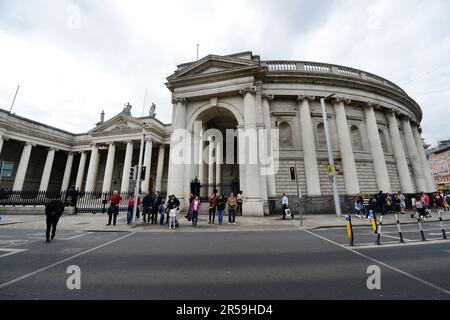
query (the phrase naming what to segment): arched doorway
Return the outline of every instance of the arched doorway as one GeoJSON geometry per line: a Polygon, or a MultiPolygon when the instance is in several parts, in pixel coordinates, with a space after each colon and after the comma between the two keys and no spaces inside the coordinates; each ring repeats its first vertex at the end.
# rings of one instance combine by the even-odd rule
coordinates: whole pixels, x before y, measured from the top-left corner
{"type": "Polygon", "coordinates": [[[228,108],[220,107],[211,107],[204,110],[194,117],[191,129],[194,134],[194,152],[197,156],[197,160],[192,171],[192,181],[196,178],[199,180],[201,186],[199,191],[202,201],[206,201],[211,193],[215,190],[227,197],[231,192],[238,193],[240,186],[240,178],[243,167],[238,162],[238,134],[237,129],[239,124],[234,114],[228,108]]]}

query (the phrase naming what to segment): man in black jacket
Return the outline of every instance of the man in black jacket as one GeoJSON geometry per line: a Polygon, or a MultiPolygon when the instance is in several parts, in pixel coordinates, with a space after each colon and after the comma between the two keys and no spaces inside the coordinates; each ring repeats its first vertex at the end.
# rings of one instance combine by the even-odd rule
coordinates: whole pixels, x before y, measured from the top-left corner
{"type": "Polygon", "coordinates": [[[162,198],[158,191],[156,191],[152,200],[153,200],[152,205],[152,214],[151,216],[152,224],[157,224],[157,220],[158,216],[159,206],[160,206],[162,202],[162,198]]]}
{"type": "Polygon", "coordinates": [[[143,222],[145,223],[148,221],[149,223],[152,218],[152,223],[153,223],[152,212],[153,199],[153,195],[150,193],[149,193],[143,198],[142,202],[143,208],[143,222]],[[147,219],[148,216],[148,220],[147,219]]]}
{"type": "Polygon", "coordinates": [[[55,237],[56,229],[58,223],[61,216],[64,211],[64,205],[62,201],[58,199],[54,198],[47,204],[45,208],[46,218],[46,223],[47,227],[46,232],[46,242],[50,242],[50,231],[52,231],[51,236],[52,241],[55,237]]]}

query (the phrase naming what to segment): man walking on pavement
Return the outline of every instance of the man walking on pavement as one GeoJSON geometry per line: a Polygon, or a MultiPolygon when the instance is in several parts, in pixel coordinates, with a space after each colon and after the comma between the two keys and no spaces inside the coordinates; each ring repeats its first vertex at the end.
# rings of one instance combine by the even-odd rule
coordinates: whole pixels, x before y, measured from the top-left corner
{"type": "Polygon", "coordinates": [[[56,228],[60,218],[61,217],[64,210],[64,205],[62,201],[60,199],[54,198],[45,206],[46,220],[46,226],[47,224],[46,233],[46,243],[50,242],[50,230],[51,232],[51,237],[52,241],[55,238],[56,228]]]}

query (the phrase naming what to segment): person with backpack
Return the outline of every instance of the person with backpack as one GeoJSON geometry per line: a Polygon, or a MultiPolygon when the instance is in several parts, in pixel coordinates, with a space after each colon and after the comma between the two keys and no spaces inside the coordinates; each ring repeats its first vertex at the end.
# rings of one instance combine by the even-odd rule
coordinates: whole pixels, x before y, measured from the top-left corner
{"type": "Polygon", "coordinates": [[[50,241],[50,231],[51,233],[51,239],[53,240],[55,237],[57,224],[64,211],[64,205],[62,201],[58,199],[53,199],[45,206],[46,222],[46,242],[49,243],[50,241]]]}

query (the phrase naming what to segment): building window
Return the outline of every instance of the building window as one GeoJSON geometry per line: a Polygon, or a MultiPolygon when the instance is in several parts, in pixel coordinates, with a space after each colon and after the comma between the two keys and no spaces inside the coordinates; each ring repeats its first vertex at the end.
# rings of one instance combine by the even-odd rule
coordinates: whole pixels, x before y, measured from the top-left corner
{"type": "Polygon", "coordinates": [[[280,147],[283,148],[291,148],[293,147],[292,136],[292,130],[290,124],[286,122],[282,122],[280,123],[279,124],[279,131],[280,147]]]}
{"type": "Polygon", "coordinates": [[[0,177],[3,178],[11,178],[13,173],[14,165],[14,163],[12,162],[3,161],[1,162],[0,163],[0,177]]]}
{"type": "Polygon", "coordinates": [[[323,123],[319,123],[317,126],[316,132],[317,134],[317,138],[318,148],[321,149],[325,149],[327,148],[326,141],[326,137],[325,133],[324,124],[323,123]]]}
{"type": "Polygon", "coordinates": [[[362,151],[364,150],[362,142],[362,140],[359,128],[356,126],[352,126],[350,130],[351,132],[351,138],[354,151],[362,151]]]}

